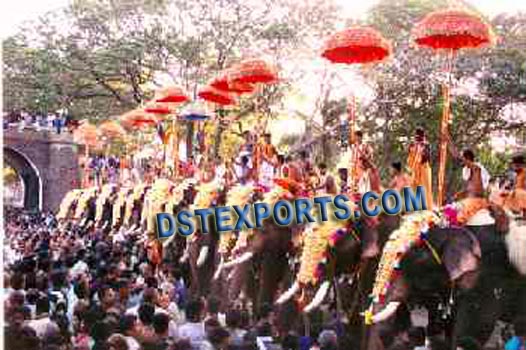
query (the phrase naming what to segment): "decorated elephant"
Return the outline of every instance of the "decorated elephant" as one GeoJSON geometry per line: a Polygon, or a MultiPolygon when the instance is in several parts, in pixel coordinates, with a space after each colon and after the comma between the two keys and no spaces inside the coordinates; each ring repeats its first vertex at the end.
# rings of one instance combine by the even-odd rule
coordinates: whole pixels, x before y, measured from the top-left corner
{"type": "Polygon", "coordinates": [[[57,214],[57,218],[59,221],[63,221],[67,220],[72,219],[75,214],[78,201],[84,191],[81,189],[73,189],[68,192],[62,200],[57,214]]]}
{"type": "Polygon", "coordinates": [[[93,188],[84,189],[78,200],[77,205],[75,209],[74,219],[79,221],[79,226],[84,226],[89,224],[95,220],[96,212],[96,203],[97,197],[99,193],[99,188],[95,187],[91,187],[93,188]]]}
{"type": "Polygon", "coordinates": [[[104,229],[107,228],[111,228],[113,220],[113,206],[118,193],[118,189],[117,185],[113,184],[107,184],[102,187],[99,195],[96,200],[96,204],[95,223],[104,229]]]}
{"type": "MultiPolygon", "coordinates": [[[[507,226],[502,224],[502,216],[494,208],[489,211],[485,208],[469,218],[465,227],[451,225],[451,215],[426,212],[414,214],[405,218],[401,228],[393,233],[384,250],[373,293],[375,303],[366,313],[366,323],[372,324],[368,349],[384,349],[401,329],[400,324],[408,324],[401,321],[407,314],[407,308],[417,305],[424,306],[429,312],[429,329],[439,329],[444,328],[451,342],[455,342],[455,336],[470,336],[484,344],[492,333],[496,319],[507,317],[511,322],[515,315],[526,312],[525,279],[518,274],[525,261],[526,246],[524,239],[513,242],[514,251],[507,249],[502,231],[507,226]],[[506,301],[512,301],[514,311],[506,315],[506,301]]],[[[526,235],[526,229],[512,222],[507,236],[515,238],[526,235]]]]}
{"type": "Polygon", "coordinates": [[[115,230],[122,226],[124,220],[126,209],[126,202],[128,197],[132,195],[134,189],[126,187],[121,187],[116,196],[113,204],[112,211],[113,209],[112,216],[112,226],[115,230]]]}
{"type": "MultiPolygon", "coordinates": [[[[233,240],[233,253],[229,256],[223,254],[216,276],[221,275],[228,280],[228,300],[232,302],[240,300],[241,291],[245,294],[251,302],[256,313],[262,305],[272,303],[275,299],[277,293],[282,285],[288,284],[292,275],[294,259],[300,244],[303,227],[296,224],[284,226],[277,225],[272,219],[266,219],[261,229],[244,230],[237,233],[237,237],[233,240]]],[[[271,207],[281,199],[292,200],[298,197],[297,190],[292,187],[277,185],[268,192],[264,193],[260,200],[271,207]]],[[[258,200],[260,197],[252,195],[250,199],[237,205],[241,205],[258,200]]],[[[260,193],[256,187],[253,193],[260,193]]]]}
{"type": "MultiPolygon", "coordinates": [[[[194,221],[195,232],[187,238],[186,250],[181,260],[189,262],[191,274],[190,293],[196,296],[205,296],[210,292],[215,268],[219,260],[217,251],[219,240],[219,232],[218,232],[212,216],[208,216],[208,233],[203,232],[201,226],[197,224],[197,220],[194,221]]],[[[193,203],[190,208],[192,212],[195,209],[204,209],[223,205],[226,200],[226,189],[220,184],[216,182],[200,183],[196,188],[196,193],[193,203]]]]}
{"type": "Polygon", "coordinates": [[[150,188],[150,186],[144,183],[140,183],[134,187],[132,193],[126,199],[126,206],[125,213],[123,219],[123,225],[127,227],[135,228],[139,228],[141,223],[141,217],[144,200],[146,194],[150,188]]]}

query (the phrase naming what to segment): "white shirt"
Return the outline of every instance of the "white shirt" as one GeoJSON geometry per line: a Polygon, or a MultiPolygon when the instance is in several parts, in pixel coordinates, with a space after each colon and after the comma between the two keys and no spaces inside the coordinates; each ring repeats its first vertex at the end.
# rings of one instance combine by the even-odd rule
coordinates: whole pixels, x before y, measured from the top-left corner
{"type": "Polygon", "coordinates": [[[179,327],[177,336],[180,338],[185,338],[190,340],[193,349],[199,349],[202,342],[206,339],[206,335],[204,325],[204,323],[200,322],[196,323],[188,322],[179,327]]]}

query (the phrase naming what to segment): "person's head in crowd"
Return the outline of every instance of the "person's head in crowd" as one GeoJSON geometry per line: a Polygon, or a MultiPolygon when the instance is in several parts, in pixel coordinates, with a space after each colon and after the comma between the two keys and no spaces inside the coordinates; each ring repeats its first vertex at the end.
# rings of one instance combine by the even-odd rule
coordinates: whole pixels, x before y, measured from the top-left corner
{"type": "Polygon", "coordinates": [[[192,345],[189,339],[184,338],[182,339],[176,339],[173,345],[173,350],[192,350],[192,345]]]}
{"type": "Polygon", "coordinates": [[[164,337],[168,336],[168,332],[169,328],[170,318],[166,313],[162,312],[159,312],[154,315],[153,320],[153,327],[155,334],[159,336],[164,337]]]}
{"type": "Polygon", "coordinates": [[[47,296],[42,295],[42,296],[39,297],[36,304],[36,313],[37,317],[44,315],[47,315],[49,312],[49,307],[50,305],[49,300],[47,296]]]}
{"type": "Polygon", "coordinates": [[[220,309],[220,301],[216,298],[212,296],[206,299],[206,311],[208,316],[215,316],[219,313],[220,309]]]}
{"type": "Polygon", "coordinates": [[[221,327],[221,325],[217,319],[215,318],[211,318],[207,320],[206,320],[204,324],[205,332],[206,334],[210,334],[211,331],[216,328],[221,327]]]}
{"type": "Polygon", "coordinates": [[[465,166],[469,166],[473,164],[475,161],[475,156],[474,152],[470,149],[467,149],[462,152],[462,160],[465,166]]]}
{"type": "Polygon", "coordinates": [[[355,131],[355,140],[357,144],[361,144],[363,140],[363,132],[359,130],[355,131]]]}
{"type": "Polygon", "coordinates": [[[212,329],[208,335],[208,339],[213,346],[216,350],[224,350],[228,349],[229,344],[230,336],[229,332],[225,329],[221,327],[217,327],[212,329]]]}
{"type": "Polygon", "coordinates": [[[31,350],[39,350],[40,348],[40,339],[39,339],[35,330],[27,326],[23,326],[21,330],[19,340],[19,346],[15,347],[18,349],[31,350]]]}
{"type": "Polygon", "coordinates": [[[189,322],[199,322],[202,320],[203,312],[204,307],[203,302],[201,299],[194,299],[190,301],[189,301],[186,307],[186,318],[187,318],[189,322]]]}
{"type": "Polygon", "coordinates": [[[155,312],[155,306],[151,304],[147,303],[144,303],[139,307],[138,311],[139,319],[144,326],[150,326],[152,325],[155,312]]]}
{"type": "Polygon", "coordinates": [[[271,134],[269,133],[265,133],[263,136],[264,140],[266,144],[271,144],[271,134]]]}
{"type": "Polygon", "coordinates": [[[425,130],[424,129],[419,127],[419,128],[416,129],[415,134],[415,140],[418,142],[424,141],[426,136],[425,130]]]}
{"type": "Polygon", "coordinates": [[[123,316],[122,316],[120,320],[119,327],[120,333],[121,333],[127,336],[134,337],[138,335],[139,333],[138,321],[136,316],[132,314],[128,314],[123,316]]]}
{"type": "Polygon", "coordinates": [[[513,170],[517,173],[523,172],[526,167],[526,160],[524,156],[523,155],[519,155],[512,158],[511,163],[513,170]]]}
{"type": "Polygon", "coordinates": [[[10,284],[12,289],[16,291],[23,290],[24,288],[25,281],[24,280],[25,276],[23,275],[25,274],[19,273],[15,271],[11,277],[10,280],[10,284]]]}
{"type": "Polygon", "coordinates": [[[409,340],[412,346],[415,347],[420,347],[425,345],[426,335],[425,329],[422,327],[413,327],[409,329],[408,334],[409,340]]]}
{"type": "Polygon", "coordinates": [[[227,327],[230,329],[234,329],[241,328],[242,320],[242,315],[240,310],[234,309],[232,309],[227,311],[225,319],[227,327]]]}
{"type": "Polygon", "coordinates": [[[113,289],[113,288],[108,285],[104,285],[99,288],[99,289],[97,294],[102,306],[104,309],[108,309],[114,306],[116,301],[116,293],[113,289]]]}
{"type": "Polygon", "coordinates": [[[299,350],[300,348],[300,339],[297,334],[291,333],[287,333],[283,338],[281,344],[283,350],[299,350]]]}
{"type": "Polygon", "coordinates": [[[15,328],[20,327],[23,325],[24,321],[29,319],[30,317],[30,311],[27,307],[21,306],[17,306],[9,309],[7,317],[9,322],[9,325],[15,327],[15,328]]]}
{"type": "Polygon", "coordinates": [[[11,293],[8,299],[8,305],[12,308],[21,307],[24,305],[25,301],[25,295],[20,291],[16,291],[11,293]]]}
{"type": "Polygon", "coordinates": [[[157,302],[158,297],[158,293],[157,289],[149,287],[151,288],[145,288],[143,295],[143,299],[142,303],[144,304],[148,304],[155,305],[157,302]]]}
{"type": "Polygon", "coordinates": [[[482,348],[480,344],[474,338],[468,337],[462,337],[458,339],[457,345],[457,349],[462,350],[481,350],[482,348]]]}
{"type": "Polygon", "coordinates": [[[391,166],[390,170],[391,176],[395,176],[400,174],[402,171],[402,163],[398,161],[391,163],[391,166]]]}
{"type": "Polygon", "coordinates": [[[332,330],[323,330],[319,335],[317,341],[321,350],[337,350],[338,348],[338,338],[336,332],[332,330]]]}
{"type": "Polygon", "coordinates": [[[106,343],[107,347],[108,350],[129,350],[128,342],[127,341],[125,337],[121,334],[115,333],[117,334],[112,334],[108,339],[106,343]]]}
{"type": "Polygon", "coordinates": [[[100,320],[95,322],[91,329],[90,335],[96,343],[104,343],[117,328],[117,325],[107,320],[100,320]]]}

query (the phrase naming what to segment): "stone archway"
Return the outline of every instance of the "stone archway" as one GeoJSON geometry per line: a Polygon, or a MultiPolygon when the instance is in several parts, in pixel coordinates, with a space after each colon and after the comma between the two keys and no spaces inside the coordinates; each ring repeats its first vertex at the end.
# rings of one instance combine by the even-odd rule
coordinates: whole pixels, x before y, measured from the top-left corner
{"type": "Polygon", "coordinates": [[[8,164],[15,169],[22,180],[24,185],[24,208],[40,210],[42,209],[42,181],[37,167],[23,154],[9,147],[4,147],[3,150],[4,163],[8,164]]]}

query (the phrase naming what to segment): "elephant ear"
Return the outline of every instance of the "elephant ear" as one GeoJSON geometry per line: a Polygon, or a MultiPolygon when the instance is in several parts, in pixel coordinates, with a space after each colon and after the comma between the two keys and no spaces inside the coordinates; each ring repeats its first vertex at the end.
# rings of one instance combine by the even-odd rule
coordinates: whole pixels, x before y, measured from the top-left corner
{"type": "Polygon", "coordinates": [[[479,268],[481,256],[481,248],[476,238],[466,229],[449,229],[442,257],[442,260],[447,270],[452,281],[458,280],[461,277],[467,273],[475,271],[479,268]]]}

